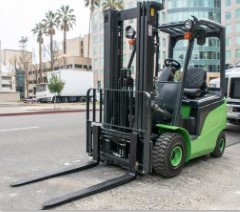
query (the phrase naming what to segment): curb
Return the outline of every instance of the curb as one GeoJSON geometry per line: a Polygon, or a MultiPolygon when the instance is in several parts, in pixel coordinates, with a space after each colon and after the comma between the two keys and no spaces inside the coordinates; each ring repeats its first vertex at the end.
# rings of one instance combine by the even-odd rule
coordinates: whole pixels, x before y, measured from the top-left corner
{"type": "Polygon", "coordinates": [[[56,111],[52,110],[40,111],[26,112],[10,113],[0,114],[0,117],[9,116],[17,116],[32,115],[50,114],[66,113],[71,113],[84,112],[87,110],[85,109],[77,109],[73,110],[54,110],[56,111]]]}

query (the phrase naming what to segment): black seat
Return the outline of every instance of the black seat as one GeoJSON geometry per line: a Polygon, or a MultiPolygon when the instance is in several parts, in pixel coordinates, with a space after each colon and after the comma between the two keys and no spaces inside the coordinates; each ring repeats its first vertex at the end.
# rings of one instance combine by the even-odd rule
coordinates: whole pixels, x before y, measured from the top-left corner
{"type": "Polygon", "coordinates": [[[206,75],[206,71],[202,69],[196,68],[192,69],[189,69],[187,73],[186,79],[184,87],[184,93],[187,98],[193,98],[200,97],[204,96],[207,92],[206,75]]]}

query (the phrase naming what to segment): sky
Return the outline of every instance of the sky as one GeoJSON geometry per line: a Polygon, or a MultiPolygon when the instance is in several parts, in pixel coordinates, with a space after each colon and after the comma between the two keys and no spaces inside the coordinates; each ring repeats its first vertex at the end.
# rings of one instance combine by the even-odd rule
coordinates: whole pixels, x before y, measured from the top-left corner
{"type": "MultiPolygon", "coordinates": [[[[33,37],[32,28],[45,17],[45,13],[49,10],[55,11],[63,5],[68,5],[74,10],[74,14],[76,17],[77,25],[67,34],[67,38],[71,38],[86,34],[88,33],[88,29],[89,9],[84,7],[84,0],[5,0],[1,2],[0,11],[0,35],[1,45],[2,49],[19,49],[19,41],[21,38],[23,36],[28,38],[27,50],[31,51],[36,48],[37,44],[36,39],[36,35],[33,37]]],[[[62,31],[58,31],[54,39],[62,42],[63,36],[62,31]]],[[[44,40],[48,46],[49,41],[49,37],[45,37],[44,40]]]]}

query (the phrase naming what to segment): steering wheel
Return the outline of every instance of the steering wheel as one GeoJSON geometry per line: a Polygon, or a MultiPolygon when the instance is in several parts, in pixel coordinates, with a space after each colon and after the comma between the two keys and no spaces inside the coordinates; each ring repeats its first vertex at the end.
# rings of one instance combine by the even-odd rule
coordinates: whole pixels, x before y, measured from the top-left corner
{"type": "Polygon", "coordinates": [[[170,59],[166,59],[164,62],[165,66],[167,67],[171,66],[177,70],[179,70],[181,67],[180,63],[177,61],[173,59],[169,58],[170,59]]]}

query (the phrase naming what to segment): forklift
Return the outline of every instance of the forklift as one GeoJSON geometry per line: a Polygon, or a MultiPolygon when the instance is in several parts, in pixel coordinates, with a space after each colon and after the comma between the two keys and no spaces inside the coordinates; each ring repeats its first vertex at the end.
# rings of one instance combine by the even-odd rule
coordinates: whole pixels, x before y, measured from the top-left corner
{"type": "Polygon", "coordinates": [[[209,154],[214,157],[221,157],[224,151],[226,140],[223,130],[226,126],[226,103],[224,97],[224,80],[225,74],[224,70],[225,62],[225,28],[218,23],[208,20],[193,18],[186,21],[159,25],[159,12],[164,9],[162,4],[155,2],[139,2],[136,8],[119,11],[111,9],[104,13],[104,88],[100,90],[98,95],[98,89],[89,89],[87,94],[86,123],[86,151],[92,158],[92,162],[86,165],[23,180],[10,184],[14,187],[96,167],[101,163],[112,164],[127,169],[126,174],[75,192],[51,199],[43,204],[43,209],[45,209],[123,185],[136,179],[138,174],[147,175],[153,172],[165,178],[175,177],[180,173],[185,163],[195,158],[209,154]],[[200,68],[189,69],[189,65],[195,41],[200,45],[204,45],[207,39],[213,37],[219,39],[220,49],[221,92],[217,93],[206,87],[206,71],[200,68]],[[159,69],[160,31],[169,34],[169,55],[165,62],[165,67],[159,77],[159,69]],[[182,40],[186,40],[188,44],[186,51],[183,68],[178,61],[173,59],[176,43],[182,40]],[[127,67],[123,67],[124,53],[124,43],[127,39],[132,50],[127,67]],[[176,72],[181,69],[181,80],[174,80],[176,72]],[[134,19],[137,29],[125,24],[134,19]],[[135,66],[134,78],[133,76],[131,66],[135,66]],[[97,94],[100,102],[96,103],[97,94]]]}

